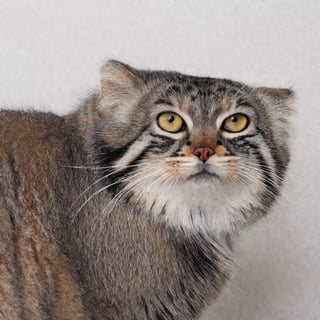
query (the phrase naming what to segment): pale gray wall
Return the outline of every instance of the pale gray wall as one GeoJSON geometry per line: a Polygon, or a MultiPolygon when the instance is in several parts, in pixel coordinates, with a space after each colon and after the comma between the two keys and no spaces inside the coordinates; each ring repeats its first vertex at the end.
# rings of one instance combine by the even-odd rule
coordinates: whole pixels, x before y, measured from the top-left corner
{"type": "Polygon", "coordinates": [[[84,96],[88,90],[98,86],[98,67],[108,58],[120,59],[137,67],[165,69],[176,69],[182,72],[219,77],[228,77],[251,84],[273,86],[292,86],[297,94],[292,143],[292,159],[288,181],[281,200],[271,216],[249,231],[243,233],[236,247],[236,258],[235,275],[232,283],[222,298],[216,312],[216,320],[320,320],[320,215],[319,211],[320,187],[319,141],[320,125],[320,22],[320,1],[315,0],[213,1],[173,1],[57,0],[53,1],[33,0],[0,0],[0,101],[3,106],[25,106],[36,105],[37,109],[52,110],[60,114],[75,108],[78,99],[84,96]]]}

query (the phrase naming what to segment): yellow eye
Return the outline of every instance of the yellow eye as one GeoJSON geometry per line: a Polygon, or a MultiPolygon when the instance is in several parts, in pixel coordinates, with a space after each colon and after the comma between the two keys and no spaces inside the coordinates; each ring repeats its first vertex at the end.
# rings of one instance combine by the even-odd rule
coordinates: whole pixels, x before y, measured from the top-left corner
{"type": "Polygon", "coordinates": [[[222,129],[225,131],[229,132],[234,133],[240,132],[247,128],[249,124],[249,119],[246,115],[239,113],[238,114],[234,114],[225,119],[222,125],[222,129]]]}
{"type": "Polygon", "coordinates": [[[177,114],[172,112],[164,112],[159,115],[157,119],[158,126],[163,130],[172,133],[176,133],[180,131],[184,130],[185,126],[184,120],[177,114]]]}

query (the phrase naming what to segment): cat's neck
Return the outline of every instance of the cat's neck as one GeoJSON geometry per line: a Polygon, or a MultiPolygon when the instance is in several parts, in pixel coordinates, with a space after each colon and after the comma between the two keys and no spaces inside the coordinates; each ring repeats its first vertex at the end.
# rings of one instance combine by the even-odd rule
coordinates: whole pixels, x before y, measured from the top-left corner
{"type": "Polygon", "coordinates": [[[184,310],[176,310],[177,314],[182,314],[176,319],[182,319],[187,315],[196,314],[202,308],[204,303],[208,302],[218,294],[218,289],[228,280],[229,260],[221,246],[213,236],[196,234],[191,235],[175,230],[156,225],[145,214],[120,205],[109,213],[107,208],[110,203],[110,195],[100,193],[95,200],[89,201],[68,226],[64,233],[68,235],[66,242],[67,253],[73,266],[78,272],[78,278],[84,291],[85,302],[88,308],[95,306],[93,312],[98,316],[110,311],[106,301],[114,300],[115,295],[119,298],[114,303],[117,310],[122,310],[124,316],[134,310],[141,313],[141,320],[145,308],[144,304],[148,305],[150,313],[154,312],[159,296],[170,304],[170,297],[161,295],[170,292],[184,302],[184,310]],[[133,285],[131,279],[138,279],[133,285]]]}
{"type": "MultiPolygon", "coordinates": [[[[69,150],[66,154],[63,172],[57,181],[61,191],[57,197],[57,208],[60,204],[60,217],[53,222],[56,234],[60,241],[62,250],[66,255],[77,275],[77,279],[83,291],[83,299],[86,306],[97,319],[103,319],[103,315],[121,310],[123,318],[135,311],[138,318],[144,319],[146,310],[150,313],[154,313],[160,308],[159,299],[174,308],[177,315],[176,319],[184,319],[196,314],[209,301],[216,296],[227,279],[229,270],[229,259],[217,236],[203,233],[187,233],[155,223],[146,212],[142,212],[127,202],[114,204],[111,194],[101,178],[101,170],[93,168],[85,150],[85,140],[79,132],[84,132],[82,127],[82,131],[74,131],[73,143],[67,142],[69,150]],[[184,303],[175,306],[173,296],[184,303]]],[[[75,118],[79,118],[79,114],[75,114],[67,120],[74,126],[75,118]]]]}

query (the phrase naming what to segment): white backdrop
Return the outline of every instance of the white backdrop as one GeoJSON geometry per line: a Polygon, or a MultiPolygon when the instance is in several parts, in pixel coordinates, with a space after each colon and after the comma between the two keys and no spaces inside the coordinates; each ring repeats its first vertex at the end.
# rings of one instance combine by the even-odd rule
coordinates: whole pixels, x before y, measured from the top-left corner
{"type": "MultiPolygon", "coordinates": [[[[223,295],[216,310],[215,320],[320,320],[320,218],[319,214],[320,184],[319,162],[320,102],[320,0],[209,1],[119,0],[57,0],[53,1],[33,0],[0,0],[0,102],[3,107],[27,107],[33,105],[38,109],[64,114],[75,108],[81,98],[90,90],[97,87],[99,82],[98,68],[106,59],[115,58],[141,68],[160,69],[174,69],[181,72],[218,77],[226,77],[256,85],[292,87],[297,94],[292,143],[292,160],[284,194],[270,216],[250,230],[243,232],[236,246],[236,260],[234,280],[223,295]]],[[[214,315],[209,311],[208,320],[214,315]]]]}

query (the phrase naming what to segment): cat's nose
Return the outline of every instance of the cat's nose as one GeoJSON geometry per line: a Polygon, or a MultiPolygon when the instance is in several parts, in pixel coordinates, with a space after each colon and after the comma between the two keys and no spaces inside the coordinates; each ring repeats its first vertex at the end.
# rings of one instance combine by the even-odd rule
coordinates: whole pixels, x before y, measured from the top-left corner
{"type": "Polygon", "coordinates": [[[193,154],[199,158],[200,160],[204,162],[205,161],[211,156],[215,153],[211,148],[207,147],[199,147],[194,149],[193,154]]]}

